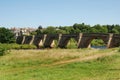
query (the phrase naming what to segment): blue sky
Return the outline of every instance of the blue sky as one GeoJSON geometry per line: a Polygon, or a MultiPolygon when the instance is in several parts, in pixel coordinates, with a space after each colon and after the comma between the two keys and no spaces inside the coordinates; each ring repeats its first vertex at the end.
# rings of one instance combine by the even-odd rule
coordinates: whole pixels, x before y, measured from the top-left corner
{"type": "Polygon", "coordinates": [[[101,24],[120,24],[120,0],[0,0],[0,26],[3,26],[8,28],[13,27],[36,27],[36,28],[40,25],[44,26],[42,27],[53,26],[67,26],[72,25],[75,23],[83,23],[83,22],[90,25],[101,24]]]}

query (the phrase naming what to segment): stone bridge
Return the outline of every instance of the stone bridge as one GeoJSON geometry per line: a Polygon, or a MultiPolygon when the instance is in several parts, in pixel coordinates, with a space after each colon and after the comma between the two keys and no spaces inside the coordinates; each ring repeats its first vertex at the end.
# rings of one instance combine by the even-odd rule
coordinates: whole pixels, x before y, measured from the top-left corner
{"type": "Polygon", "coordinates": [[[42,46],[46,48],[49,47],[49,48],[53,47],[52,45],[55,40],[57,41],[57,47],[64,48],[66,47],[70,39],[72,38],[76,41],[78,49],[79,48],[88,48],[90,44],[93,39],[102,39],[106,45],[107,48],[111,48],[120,46],[120,34],[111,34],[95,33],[81,33],[77,34],[45,34],[30,36],[18,36],[16,40],[16,43],[21,44],[33,44],[37,46],[37,48],[40,48],[42,46]]]}

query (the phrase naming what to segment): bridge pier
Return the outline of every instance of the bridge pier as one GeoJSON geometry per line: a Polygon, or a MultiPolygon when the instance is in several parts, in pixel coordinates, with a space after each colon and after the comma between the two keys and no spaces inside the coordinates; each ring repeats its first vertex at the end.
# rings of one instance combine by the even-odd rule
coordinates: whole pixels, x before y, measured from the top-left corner
{"type": "Polygon", "coordinates": [[[119,47],[120,45],[120,34],[113,34],[112,39],[111,37],[111,42],[109,43],[108,48],[110,48],[119,47]]]}

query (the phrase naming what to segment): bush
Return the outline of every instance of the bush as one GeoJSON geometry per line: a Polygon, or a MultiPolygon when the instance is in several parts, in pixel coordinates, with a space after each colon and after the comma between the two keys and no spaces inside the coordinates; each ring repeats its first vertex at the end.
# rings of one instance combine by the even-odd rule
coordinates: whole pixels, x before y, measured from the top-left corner
{"type": "Polygon", "coordinates": [[[19,45],[21,44],[14,44],[16,43],[8,44],[1,44],[0,42],[0,47],[1,53],[0,54],[2,54],[6,51],[12,49],[35,49],[38,48],[34,45],[24,44],[19,45]]]}
{"type": "Polygon", "coordinates": [[[7,50],[7,48],[6,48],[0,44],[0,56],[6,55],[5,54],[7,50]]]}
{"type": "Polygon", "coordinates": [[[33,45],[23,44],[25,45],[20,45],[20,48],[23,49],[34,49],[38,48],[34,45],[33,45]]]}
{"type": "Polygon", "coordinates": [[[66,47],[69,49],[76,49],[77,47],[77,41],[76,41],[72,38],[71,38],[68,43],[66,47]]]}
{"type": "Polygon", "coordinates": [[[11,32],[10,30],[3,27],[1,27],[0,30],[0,43],[14,43],[15,42],[15,38],[13,32],[12,34],[12,30],[11,32]]]}
{"type": "Polygon", "coordinates": [[[94,39],[91,41],[91,45],[94,46],[105,46],[105,44],[103,40],[101,39],[94,39]]]}
{"type": "Polygon", "coordinates": [[[120,51],[120,47],[118,51],[119,53],[120,51]]]}

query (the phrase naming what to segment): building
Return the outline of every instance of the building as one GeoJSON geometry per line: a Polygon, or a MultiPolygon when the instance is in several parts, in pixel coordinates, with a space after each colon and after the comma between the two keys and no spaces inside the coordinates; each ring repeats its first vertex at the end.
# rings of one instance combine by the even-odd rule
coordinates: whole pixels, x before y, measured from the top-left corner
{"type": "Polygon", "coordinates": [[[15,27],[10,29],[15,35],[15,37],[23,35],[30,35],[31,31],[32,32],[37,30],[33,28],[18,28],[15,27]]]}

